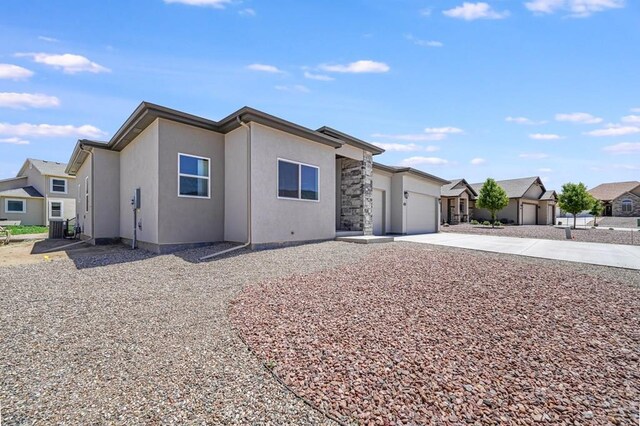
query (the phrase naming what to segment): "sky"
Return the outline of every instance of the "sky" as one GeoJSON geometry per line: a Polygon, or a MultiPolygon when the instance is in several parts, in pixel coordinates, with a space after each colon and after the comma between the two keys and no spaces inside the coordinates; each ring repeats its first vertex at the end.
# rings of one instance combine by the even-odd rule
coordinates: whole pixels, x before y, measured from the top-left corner
{"type": "Polygon", "coordinates": [[[563,183],[582,181],[590,188],[602,182],[640,180],[640,0],[494,0],[485,2],[446,0],[257,1],[253,0],[150,0],[97,2],[81,0],[1,0],[0,15],[0,178],[14,177],[27,157],[66,162],[78,138],[109,140],[142,100],[156,103],[216,121],[246,105],[313,129],[326,125],[387,149],[374,160],[385,164],[411,166],[447,179],[465,178],[470,182],[540,175],[548,189],[559,189],[563,183]]]}

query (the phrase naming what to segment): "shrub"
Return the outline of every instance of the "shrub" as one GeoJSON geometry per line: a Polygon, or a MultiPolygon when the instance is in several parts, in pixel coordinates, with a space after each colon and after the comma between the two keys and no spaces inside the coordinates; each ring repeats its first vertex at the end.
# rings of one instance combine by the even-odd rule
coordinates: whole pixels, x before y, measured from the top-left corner
{"type": "Polygon", "coordinates": [[[485,226],[491,226],[491,222],[489,221],[484,221],[482,224],[485,226]]]}
{"type": "Polygon", "coordinates": [[[470,224],[473,225],[477,225],[481,224],[476,220],[474,219],[470,221],[470,224]]]}
{"type": "Polygon", "coordinates": [[[506,224],[510,221],[508,219],[504,218],[502,220],[501,218],[499,222],[502,224],[506,224]]]}

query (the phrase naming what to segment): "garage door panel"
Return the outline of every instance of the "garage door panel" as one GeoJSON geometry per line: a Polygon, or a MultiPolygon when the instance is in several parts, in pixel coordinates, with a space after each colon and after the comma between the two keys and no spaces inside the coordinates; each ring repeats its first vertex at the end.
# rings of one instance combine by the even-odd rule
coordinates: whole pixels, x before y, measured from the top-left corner
{"type": "Polygon", "coordinates": [[[410,192],[407,202],[407,214],[406,233],[411,234],[428,233],[437,231],[437,217],[436,210],[437,202],[436,198],[422,194],[410,192]]]}
{"type": "Polygon", "coordinates": [[[526,225],[534,225],[537,223],[536,220],[537,205],[527,204],[523,204],[523,224],[526,225]]]}

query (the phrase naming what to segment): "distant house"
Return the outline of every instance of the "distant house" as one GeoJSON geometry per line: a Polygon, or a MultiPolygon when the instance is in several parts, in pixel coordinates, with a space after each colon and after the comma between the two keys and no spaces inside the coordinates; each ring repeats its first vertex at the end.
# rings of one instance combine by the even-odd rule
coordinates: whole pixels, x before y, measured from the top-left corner
{"type": "Polygon", "coordinates": [[[441,213],[442,223],[447,223],[451,225],[469,221],[471,208],[470,206],[475,200],[478,194],[470,184],[464,179],[454,179],[448,184],[442,186],[441,191],[441,213]]]}
{"type": "Polygon", "coordinates": [[[588,191],[591,195],[602,202],[604,207],[604,216],[627,217],[640,217],[640,182],[636,181],[629,181],[625,182],[614,182],[601,184],[588,191]]]}
{"type": "Polygon", "coordinates": [[[0,222],[18,222],[23,225],[48,225],[50,219],[70,219],[75,218],[77,188],[74,177],[64,172],[67,164],[49,161],[33,159],[27,159],[15,178],[11,178],[0,180],[0,222]]]}
{"type": "Polygon", "coordinates": [[[66,172],[78,178],[82,200],[78,205],[78,219],[82,238],[96,244],[120,241],[131,243],[134,237],[140,247],[156,252],[164,252],[223,241],[243,243],[255,248],[309,241],[329,240],[346,233],[360,234],[411,233],[438,232],[440,218],[439,209],[440,187],[447,181],[417,170],[373,164],[373,156],[383,153],[381,148],[328,127],[313,130],[246,106],[217,122],[143,101],[108,142],[80,140],[73,151],[66,172]]]}
{"type": "MultiPolygon", "coordinates": [[[[498,181],[496,182],[506,191],[509,198],[509,203],[507,207],[497,213],[497,218],[508,223],[523,225],[550,225],[555,223],[557,194],[552,190],[547,190],[539,177],[528,177],[498,181]]],[[[473,207],[472,217],[477,220],[490,220],[490,212],[486,210],[473,207]]],[[[479,194],[484,183],[475,183],[470,186],[479,194]]]]}

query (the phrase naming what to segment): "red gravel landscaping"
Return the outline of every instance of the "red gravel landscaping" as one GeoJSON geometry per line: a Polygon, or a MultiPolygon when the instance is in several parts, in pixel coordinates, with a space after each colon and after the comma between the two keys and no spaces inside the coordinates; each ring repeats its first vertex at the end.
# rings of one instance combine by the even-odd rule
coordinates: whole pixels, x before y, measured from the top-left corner
{"type": "Polygon", "coordinates": [[[345,422],[367,424],[531,424],[542,422],[557,424],[637,424],[640,395],[640,276],[626,271],[467,251],[389,244],[356,264],[319,273],[272,280],[247,287],[230,308],[231,320],[248,345],[296,392],[345,422]]]}

